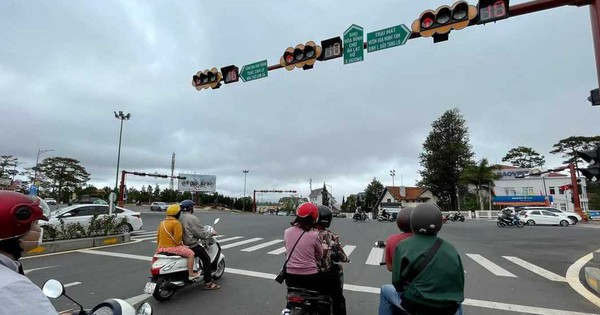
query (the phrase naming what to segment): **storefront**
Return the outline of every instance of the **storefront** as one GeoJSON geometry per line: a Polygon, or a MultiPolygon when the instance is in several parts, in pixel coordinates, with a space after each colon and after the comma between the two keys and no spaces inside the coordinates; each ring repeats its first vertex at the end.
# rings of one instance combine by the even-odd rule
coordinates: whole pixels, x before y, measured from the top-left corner
{"type": "Polygon", "coordinates": [[[553,196],[495,196],[492,200],[494,205],[501,206],[514,206],[518,207],[531,206],[550,206],[553,201],[553,196]]]}

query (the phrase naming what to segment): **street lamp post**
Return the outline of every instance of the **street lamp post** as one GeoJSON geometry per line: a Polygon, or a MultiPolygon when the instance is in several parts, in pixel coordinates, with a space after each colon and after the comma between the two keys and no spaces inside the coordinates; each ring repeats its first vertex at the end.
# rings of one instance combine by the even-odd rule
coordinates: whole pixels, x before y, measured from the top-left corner
{"type": "Polygon", "coordinates": [[[245,207],[246,201],[245,203],[246,189],[246,177],[249,172],[249,170],[244,170],[242,171],[244,174],[244,183],[243,200],[243,210],[245,213],[245,207]]]}
{"type": "MultiPolygon", "coordinates": [[[[115,187],[114,191],[118,191],[119,167],[120,165],[120,156],[122,137],[123,122],[124,120],[128,120],[132,117],[130,113],[124,114],[123,111],[119,111],[118,114],[115,110],[114,113],[115,118],[120,120],[120,131],[118,148],[118,152],[117,167],[116,174],[115,187]]],[[[114,206],[113,203],[111,203],[109,211],[110,214],[112,214],[112,210],[114,206]]]]}
{"type": "Polygon", "coordinates": [[[395,185],[394,180],[395,174],[395,170],[390,170],[390,175],[392,178],[392,183],[393,181],[392,186],[393,188],[395,185]]]}

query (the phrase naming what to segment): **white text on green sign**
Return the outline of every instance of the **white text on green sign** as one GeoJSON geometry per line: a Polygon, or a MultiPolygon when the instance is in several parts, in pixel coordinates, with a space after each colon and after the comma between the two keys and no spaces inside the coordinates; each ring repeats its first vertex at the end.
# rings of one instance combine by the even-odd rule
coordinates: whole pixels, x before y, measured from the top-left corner
{"type": "Polygon", "coordinates": [[[403,24],[369,33],[367,35],[367,49],[368,53],[384,49],[402,45],[406,43],[412,32],[403,24]]]}
{"type": "Polygon", "coordinates": [[[344,33],[344,64],[346,64],[363,61],[364,59],[364,52],[363,41],[364,35],[363,28],[359,26],[352,24],[344,33]]]}
{"type": "Polygon", "coordinates": [[[267,60],[263,60],[258,62],[243,66],[241,71],[240,76],[244,82],[250,81],[263,78],[268,76],[267,60]]]}

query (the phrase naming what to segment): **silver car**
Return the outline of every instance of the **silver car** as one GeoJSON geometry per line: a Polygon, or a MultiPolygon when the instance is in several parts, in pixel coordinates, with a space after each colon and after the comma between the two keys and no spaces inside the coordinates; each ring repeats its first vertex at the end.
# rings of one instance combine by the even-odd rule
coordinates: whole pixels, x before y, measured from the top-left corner
{"type": "Polygon", "coordinates": [[[150,209],[152,211],[166,211],[168,207],[168,205],[164,202],[153,202],[152,204],[151,202],[150,209]]]}

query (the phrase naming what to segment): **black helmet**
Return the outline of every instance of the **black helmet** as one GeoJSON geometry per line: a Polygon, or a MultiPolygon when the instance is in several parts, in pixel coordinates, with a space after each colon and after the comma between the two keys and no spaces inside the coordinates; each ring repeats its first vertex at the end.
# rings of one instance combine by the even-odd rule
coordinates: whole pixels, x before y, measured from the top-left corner
{"type": "Polygon", "coordinates": [[[415,234],[428,235],[435,236],[442,226],[442,214],[440,208],[434,204],[426,203],[417,205],[413,210],[410,217],[410,225],[412,230],[415,234]]]}
{"type": "Polygon", "coordinates": [[[412,211],[414,210],[414,207],[406,207],[402,209],[401,209],[398,214],[397,216],[396,223],[401,232],[410,232],[411,230],[411,219],[410,221],[412,211]]]}
{"type": "Polygon", "coordinates": [[[181,211],[188,211],[193,212],[194,204],[195,203],[191,200],[187,199],[185,200],[184,200],[180,203],[181,211]]]}
{"type": "Polygon", "coordinates": [[[318,208],[319,216],[316,225],[321,226],[327,228],[330,226],[332,219],[332,210],[328,207],[324,205],[320,205],[316,208],[318,208]]]}

